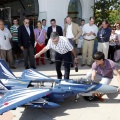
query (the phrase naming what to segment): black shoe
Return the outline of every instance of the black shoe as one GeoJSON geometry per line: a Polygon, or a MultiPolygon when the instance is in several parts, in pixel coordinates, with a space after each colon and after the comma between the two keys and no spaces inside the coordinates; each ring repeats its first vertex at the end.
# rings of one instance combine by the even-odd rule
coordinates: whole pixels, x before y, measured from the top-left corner
{"type": "Polygon", "coordinates": [[[26,68],[25,66],[25,69],[29,69],[28,65],[26,68]]]}
{"type": "Polygon", "coordinates": [[[54,64],[56,62],[51,61],[50,64],[54,64]]]}
{"type": "Polygon", "coordinates": [[[34,66],[31,68],[36,69],[36,67],[34,66]]]}

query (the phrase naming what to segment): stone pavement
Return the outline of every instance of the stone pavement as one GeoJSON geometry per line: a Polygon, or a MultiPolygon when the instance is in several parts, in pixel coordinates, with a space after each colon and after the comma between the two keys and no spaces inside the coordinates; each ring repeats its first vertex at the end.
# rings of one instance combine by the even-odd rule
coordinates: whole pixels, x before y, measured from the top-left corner
{"type": "Polygon", "coordinates": [[[0,120],[12,120],[14,116],[14,114],[13,114],[9,111],[7,112],[2,115],[0,115],[0,120]]]}
{"type": "MultiPolygon", "coordinates": [[[[20,107],[15,110],[11,110],[11,111],[14,116],[13,120],[120,120],[120,111],[119,113],[120,105],[120,95],[115,99],[108,99],[106,95],[104,95],[103,98],[105,99],[104,102],[99,101],[89,102],[84,100],[82,96],[80,98],[77,103],[74,102],[74,98],[70,98],[65,100],[65,102],[59,104],[62,105],[58,108],[54,109],[38,109],[24,108],[20,107]]],[[[53,78],[56,78],[55,66],[54,64],[52,65],[49,64],[49,61],[45,62],[48,64],[44,65],[39,65],[39,67],[37,67],[37,71],[41,71],[40,72],[53,78]]],[[[90,68],[86,66],[82,68],[79,65],[79,72],[75,72],[74,68],[72,68],[71,73],[71,77],[69,78],[73,78],[76,79],[80,77],[85,77],[85,75],[89,70],[90,68]]],[[[13,70],[14,74],[18,77],[22,74],[21,73],[24,69],[23,65],[22,63],[18,65],[16,70],[13,70]]],[[[117,85],[117,80],[114,78],[111,84],[113,85],[117,85]]],[[[63,72],[63,68],[62,66],[62,70],[63,72]]]]}

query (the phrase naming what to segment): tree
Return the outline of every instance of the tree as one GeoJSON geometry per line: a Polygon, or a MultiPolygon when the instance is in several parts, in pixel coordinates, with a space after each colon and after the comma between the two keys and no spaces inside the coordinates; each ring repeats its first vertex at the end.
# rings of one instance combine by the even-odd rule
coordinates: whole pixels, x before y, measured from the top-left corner
{"type": "Polygon", "coordinates": [[[105,19],[107,20],[112,24],[118,20],[119,20],[120,16],[120,12],[119,13],[118,10],[119,7],[119,12],[120,10],[120,4],[119,6],[120,2],[119,0],[96,0],[94,7],[94,15],[96,19],[97,22],[99,22],[105,19]]]}

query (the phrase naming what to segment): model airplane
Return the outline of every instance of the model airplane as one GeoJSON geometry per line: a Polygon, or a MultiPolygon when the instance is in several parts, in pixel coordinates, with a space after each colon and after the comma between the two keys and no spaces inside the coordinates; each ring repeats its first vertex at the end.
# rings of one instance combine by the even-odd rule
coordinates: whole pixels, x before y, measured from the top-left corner
{"type": "Polygon", "coordinates": [[[95,92],[106,94],[107,94],[109,98],[110,95],[108,94],[110,94],[114,95],[111,97],[115,98],[117,94],[118,96],[117,87],[108,85],[104,85],[90,81],[86,81],[86,80],[81,78],[81,79],[74,81],[76,80],[65,80],[53,79],[42,74],[38,72],[31,69],[30,69],[23,71],[23,72],[20,78],[17,78],[7,66],[4,61],[5,60],[0,60],[0,92],[1,96],[0,103],[0,114],[2,114],[7,111],[15,109],[20,106],[27,106],[37,108],[53,108],[61,106],[55,102],[60,102],[64,101],[64,99],[69,97],[71,96],[75,96],[78,94],[82,95],[83,96],[90,96],[95,92]]]}

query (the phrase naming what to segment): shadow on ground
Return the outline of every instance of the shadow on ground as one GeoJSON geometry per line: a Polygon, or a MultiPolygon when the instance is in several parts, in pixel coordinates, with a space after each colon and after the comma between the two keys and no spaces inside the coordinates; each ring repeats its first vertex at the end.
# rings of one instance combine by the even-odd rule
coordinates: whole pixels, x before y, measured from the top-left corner
{"type": "MultiPolygon", "coordinates": [[[[25,109],[22,114],[21,118],[18,120],[56,120],[57,117],[68,116],[70,115],[67,112],[67,110],[75,109],[79,109],[80,113],[79,111],[79,114],[84,114],[82,113],[81,113],[80,109],[89,108],[95,107],[99,107],[99,103],[102,103],[99,101],[91,101],[93,102],[86,101],[82,98],[84,97],[80,97],[80,98],[77,103],[75,101],[74,103],[74,98],[72,97],[73,98],[66,99],[65,102],[59,104],[62,105],[58,108],[54,109],[41,109],[29,108],[25,108],[25,109]]],[[[111,100],[107,99],[105,99],[103,103],[102,101],[103,104],[112,103],[110,104],[119,103],[120,101],[117,99],[111,100]]]]}

